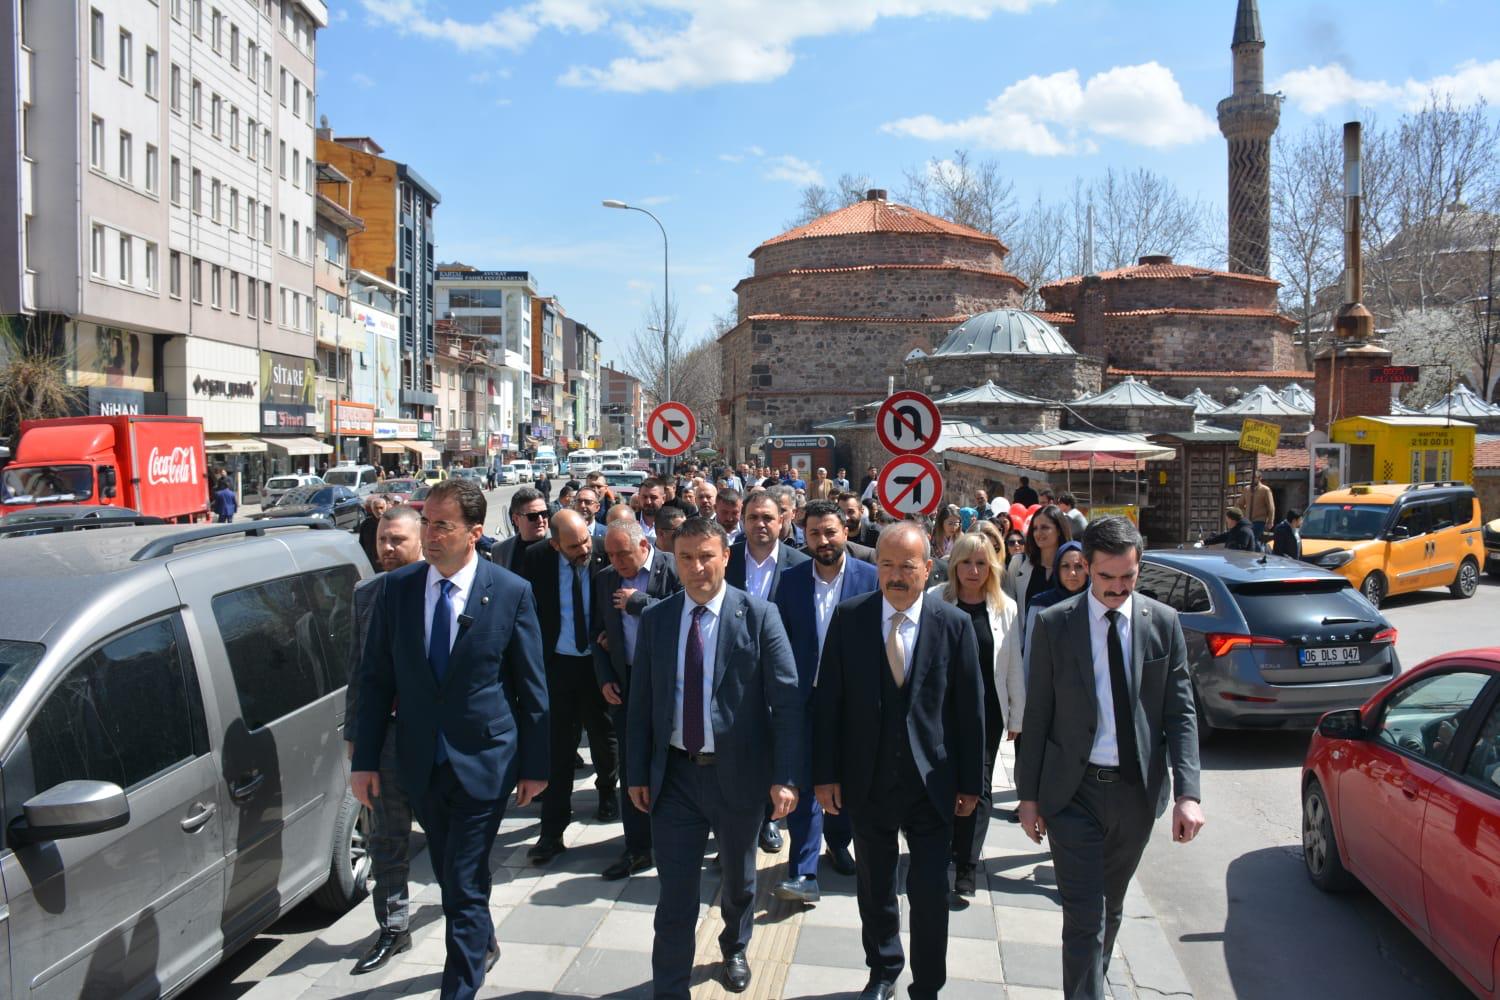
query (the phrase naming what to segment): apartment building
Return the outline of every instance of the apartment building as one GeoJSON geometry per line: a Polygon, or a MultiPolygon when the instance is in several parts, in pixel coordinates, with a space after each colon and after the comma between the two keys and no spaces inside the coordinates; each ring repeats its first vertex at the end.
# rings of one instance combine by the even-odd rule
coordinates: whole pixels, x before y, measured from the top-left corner
{"type": "Polygon", "coordinates": [[[524,431],[522,425],[530,423],[532,406],[531,375],[532,337],[532,304],[538,293],[533,277],[528,271],[481,270],[462,263],[441,263],[434,280],[438,317],[452,322],[460,332],[483,339],[487,355],[485,371],[489,386],[487,425],[490,441],[489,452],[510,459],[518,453],[524,431]]]}
{"type": "Polygon", "coordinates": [[[565,386],[566,382],[563,361],[563,348],[565,312],[555,297],[537,297],[532,300],[532,345],[531,368],[532,404],[528,448],[542,444],[555,446],[562,437],[565,386]]]}
{"type": "Polygon", "coordinates": [[[644,425],[650,402],[640,380],[625,372],[604,364],[600,369],[602,413],[601,434],[606,448],[630,447],[642,448],[647,446],[644,436],[644,425]]]}
{"type": "Polygon", "coordinates": [[[10,114],[0,116],[0,175],[8,194],[0,202],[0,282],[0,312],[50,333],[93,412],[169,412],[203,417],[215,463],[257,485],[265,473],[289,465],[298,439],[317,429],[311,370],[314,353],[314,140],[316,35],[329,22],[324,0],[17,0],[0,8],[10,44],[0,47],[0,70],[12,80],[10,114]]]}
{"type": "Polygon", "coordinates": [[[587,324],[569,319],[564,319],[564,361],[567,395],[571,405],[565,417],[564,436],[568,439],[570,447],[599,447],[601,405],[599,379],[599,352],[600,338],[587,324]]]}

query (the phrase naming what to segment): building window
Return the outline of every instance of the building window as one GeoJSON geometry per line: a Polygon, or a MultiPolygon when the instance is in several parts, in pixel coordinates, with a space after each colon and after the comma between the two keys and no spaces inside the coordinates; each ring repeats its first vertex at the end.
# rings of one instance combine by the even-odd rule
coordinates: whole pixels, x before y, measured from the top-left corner
{"type": "Polygon", "coordinates": [[[118,73],[121,80],[128,84],[133,84],[133,41],[131,33],[121,28],[119,32],[119,60],[118,73]]]}
{"type": "Polygon", "coordinates": [[[171,0],[171,16],[174,21],[181,23],[183,18],[183,0],[171,0]]]}
{"type": "Polygon", "coordinates": [[[229,140],[232,149],[237,150],[240,148],[240,118],[239,109],[231,104],[229,115],[229,140]]]}
{"type": "Polygon", "coordinates": [[[133,242],[132,237],[122,234],[119,238],[118,280],[124,284],[130,284],[131,276],[133,252],[133,242]]]}
{"type": "Polygon", "coordinates": [[[301,252],[300,247],[301,243],[300,236],[300,228],[294,221],[291,227],[292,245],[292,256],[301,258],[301,252]]]}
{"type": "Polygon", "coordinates": [[[203,121],[202,87],[200,81],[194,80],[190,84],[191,104],[191,113],[192,123],[201,128],[203,121]]]}
{"type": "Polygon", "coordinates": [[[190,270],[190,289],[192,303],[202,305],[202,261],[195,258],[191,261],[190,270]]]}
{"type": "Polygon", "coordinates": [[[211,98],[211,130],[214,138],[222,138],[222,101],[218,94],[214,94],[211,98]]]}
{"type": "Polygon", "coordinates": [[[182,111],[182,74],[181,69],[177,64],[173,63],[170,68],[170,105],[173,113],[180,115],[182,111]]]}
{"type": "Polygon", "coordinates": [[[257,211],[257,204],[255,198],[246,198],[246,230],[248,235],[253,239],[256,235],[257,211]]]}
{"type": "Polygon", "coordinates": [[[222,18],[220,12],[216,8],[212,10],[211,19],[211,43],[213,50],[217,53],[221,52],[222,44],[222,18]]]}
{"type": "Polygon", "coordinates": [[[191,209],[196,214],[202,214],[203,196],[202,174],[200,168],[193,168],[191,172],[191,209]]]}
{"type": "Polygon", "coordinates": [[[261,234],[262,240],[265,245],[269,246],[271,237],[270,218],[271,209],[269,205],[262,205],[262,227],[261,234]]]}
{"type": "Polygon", "coordinates": [[[180,299],[182,294],[181,283],[181,253],[177,251],[169,251],[169,294],[174,298],[180,299]]]}
{"type": "Polygon", "coordinates": [[[211,210],[211,218],[216,223],[221,222],[221,182],[217,179],[213,179],[210,186],[211,196],[210,206],[211,210]]]}
{"type": "Polygon", "coordinates": [[[91,274],[99,277],[103,276],[105,264],[105,233],[103,225],[93,224],[91,232],[91,274]]]}
{"type": "Polygon", "coordinates": [[[159,190],[159,153],[156,146],[147,143],[145,150],[145,190],[152,194],[157,194],[159,190]]]}
{"type": "Polygon", "coordinates": [[[277,249],[283,251],[287,249],[287,219],[285,213],[279,213],[278,219],[279,225],[277,249]]]}
{"type": "Polygon", "coordinates": [[[271,286],[270,282],[261,282],[262,298],[262,317],[264,321],[269,322],[272,317],[272,301],[271,286]]]}
{"type": "Polygon", "coordinates": [[[259,70],[259,46],[253,41],[247,43],[246,67],[248,78],[252,84],[257,82],[259,70]]]}
{"type": "Polygon", "coordinates": [[[301,89],[300,81],[293,77],[293,97],[292,108],[294,116],[300,117],[301,113],[301,89]]]}
{"type": "Polygon", "coordinates": [[[145,246],[144,267],[145,288],[153,292],[157,290],[158,247],[156,243],[147,243],[145,246]]]}
{"type": "Polygon", "coordinates": [[[251,162],[255,162],[258,157],[257,127],[254,118],[248,120],[246,131],[246,146],[248,157],[251,162]]]}
{"type": "Polygon", "coordinates": [[[262,66],[263,70],[261,80],[264,92],[270,95],[272,84],[272,59],[269,53],[263,53],[262,58],[262,66]]]}
{"type": "Polygon", "coordinates": [[[291,174],[291,179],[294,187],[300,189],[301,185],[302,169],[300,151],[293,149],[293,168],[291,174]]]}
{"type": "Polygon", "coordinates": [[[303,161],[306,169],[306,190],[310,193],[315,192],[315,184],[314,175],[315,161],[311,155],[303,161]]]}
{"type": "Polygon", "coordinates": [[[288,155],[287,157],[288,150],[286,140],[279,140],[279,174],[283,180],[287,177],[288,155]]]}
{"type": "Polygon", "coordinates": [[[258,312],[258,303],[257,280],[253,278],[247,278],[247,288],[246,313],[249,318],[256,319],[258,312]]]}
{"type": "Polygon", "coordinates": [[[306,254],[309,261],[313,257],[314,251],[314,238],[312,226],[304,226],[304,231],[306,254]]]}
{"type": "Polygon", "coordinates": [[[145,72],[144,85],[146,94],[153,99],[159,98],[159,56],[155,49],[147,47],[145,51],[145,72]]]}
{"type": "Polygon", "coordinates": [[[104,170],[104,157],[105,129],[103,120],[97,116],[91,116],[90,145],[90,165],[95,169],[104,170]]]}
{"type": "Polygon", "coordinates": [[[190,0],[190,26],[193,34],[201,39],[204,27],[203,20],[203,7],[202,0],[190,0]]]}
{"type": "Polygon", "coordinates": [[[264,165],[267,170],[271,169],[272,157],[272,140],[270,128],[262,126],[262,138],[263,160],[264,165]]]}
{"type": "Polygon", "coordinates": [[[105,61],[105,24],[103,14],[96,9],[91,9],[90,16],[90,51],[92,61],[102,67],[105,61]]]}
{"type": "Polygon", "coordinates": [[[119,178],[127,184],[131,181],[133,153],[133,142],[131,134],[127,131],[121,130],[119,134],[119,162],[117,166],[119,178]]]}
{"type": "Polygon", "coordinates": [[[222,269],[220,265],[211,265],[210,303],[211,307],[217,309],[221,307],[221,291],[222,269]]]}
{"type": "Polygon", "coordinates": [[[280,70],[280,77],[279,96],[280,104],[285,108],[288,104],[288,81],[289,75],[286,69],[284,68],[280,70]]]}
{"type": "Polygon", "coordinates": [[[229,194],[229,227],[231,231],[238,231],[239,227],[239,196],[237,188],[231,188],[229,194]]]}
{"type": "Polygon", "coordinates": [[[240,304],[239,298],[240,292],[239,273],[230,271],[229,284],[229,311],[236,314],[239,312],[240,304]]]}
{"type": "Polygon", "coordinates": [[[279,288],[280,306],[280,325],[285,326],[289,326],[290,317],[289,310],[289,292],[284,286],[279,288]]]}
{"type": "Polygon", "coordinates": [[[231,26],[229,35],[230,43],[229,59],[232,67],[238,68],[240,63],[239,55],[240,41],[240,32],[238,26],[231,26]]]}

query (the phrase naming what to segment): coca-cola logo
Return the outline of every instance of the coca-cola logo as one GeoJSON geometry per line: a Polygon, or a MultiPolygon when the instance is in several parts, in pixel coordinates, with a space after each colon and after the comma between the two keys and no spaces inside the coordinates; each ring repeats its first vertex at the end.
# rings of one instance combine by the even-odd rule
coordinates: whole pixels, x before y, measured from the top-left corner
{"type": "Polygon", "coordinates": [[[152,485],[198,484],[197,466],[192,448],[181,446],[164,453],[153,446],[148,458],[147,469],[147,482],[152,485]]]}

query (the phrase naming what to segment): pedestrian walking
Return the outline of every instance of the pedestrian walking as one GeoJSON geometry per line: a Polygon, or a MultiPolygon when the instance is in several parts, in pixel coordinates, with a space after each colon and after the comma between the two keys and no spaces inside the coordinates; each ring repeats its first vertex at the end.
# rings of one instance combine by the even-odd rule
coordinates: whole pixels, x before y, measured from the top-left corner
{"type": "Polygon", "coordinates": [[[1087,517],[1077,509],[1077,498],[1068,491],[1059,496],[1056,504],[1070,523],[1071,539],[1080,539],[1088,523],[1087,517]]]}
{"type": "Polygon", "coordinates": [[[485,497],[475,482],[455,478],[434,484],[422,510],[422,538],[425,561],[392,572],[375,600],[362,667],[362,684],[350,783],[356,799],[371,809],[380,795],[380,752],[398,698],[396,765],[424,830],[446,917],[446,956],[441,985],[442,1000],[472,1000],[499,954],[488,902],[491,883],[489,858],[510,792],[522,808],[546,787],[548,769],[548,708],[540,632],[530,587],[475,553],[485,520],[485,497]],[[464,692],[464,697],[444,698],[449,690],[464,692]]]}
{"type": "Polygon", "coordinates": [[[1253,473],[1252,482],[1242,493],[1238,506],[1243,511],[1257,543],[1263,542],[1267,526],[1276,524],[1276,508],[1274,496],[1269,486],[1263,482],[1262,472],[1258,469],[1253,473]]]}
{"type": "Polygon", "coordinates": [[[1204,546],[1222,545],[1229,550],[1248,551],[1252,552],[1259,551],[1261,547],[1248,519],[1240,507],[1228,507],[1225,512],[1230,524],[1227,530],[1203,540],[1199,545],[1204,546]]]}
{"type": "Polygon", "coordinates": [[[211,502],[211,511],[215,515],[217,523],[231,523],[238,509],[237,497],[227,478],[220,478],[216,483],[211,502]]]}
{"type": "Polygon", "coordinates": [[[1300,532],[1303,516],[1299,509],[1291,508],[1287,512],[1284,520],[1276,525],[1273,534],[1274,553],[1294,559],[1301,559],[1301,543],[1300,532]]]}
{"type": "Polygon", "coordinates": [[[1198,738],[1192,687],[1182,629],[1174,609],[1135,592],[1143,544],[1137,529],[1124,517],[1107,516],[1092,523],[1081,541],[1091,580],[1086,598],[1063,601],[1039,614],[1031,648],[1024,723],[1018,740],[1016,778],[1021,828],[1034,843],[1049,840],[1063,912],[1063,993],[1070,998],[1101,1000],[1109,994],[1106,973],[1121,921],[1125,893],[1148,841],[1153,823],[1173,800],[1173,841],[1191,842],[1205,823],[1200,802],[1198,738]],[[1165,781],[1171,766],[1172,788],[1165,781]]]}

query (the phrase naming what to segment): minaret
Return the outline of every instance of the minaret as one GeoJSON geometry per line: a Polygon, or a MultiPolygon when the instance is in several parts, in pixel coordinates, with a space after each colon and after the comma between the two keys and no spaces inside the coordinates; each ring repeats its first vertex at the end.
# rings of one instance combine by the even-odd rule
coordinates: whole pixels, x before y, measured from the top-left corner
{"type": "Polygon", "coordinates": [[[1270,140],[1279,122],[1280,95],[1264,94],[1263,52],[1265,47],[1256,0],[1239,0],[1232,44],[1234,80],[1233,94],[1218,104],[1219,126],[1228,143],[1228,254],[1230,271],[1261,275],[1269,274],[1270,203],[1270,140]]]}

